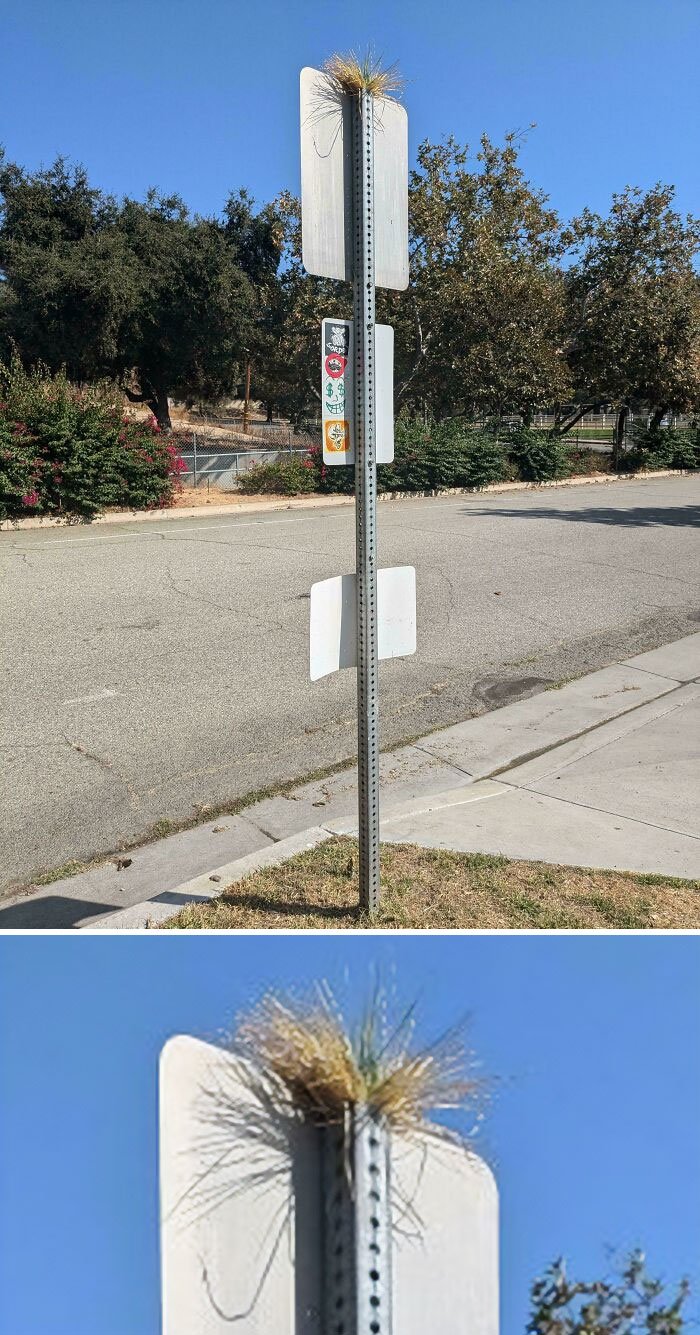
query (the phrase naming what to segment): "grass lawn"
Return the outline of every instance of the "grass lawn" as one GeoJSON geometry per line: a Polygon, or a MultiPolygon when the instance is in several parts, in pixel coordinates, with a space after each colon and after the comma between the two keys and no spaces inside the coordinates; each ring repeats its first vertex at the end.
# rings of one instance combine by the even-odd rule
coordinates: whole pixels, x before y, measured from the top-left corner
{"type": "Polygon", "coordinates": [[[590,440],[599,441],[612,442],[612,427],[575,427],[561,438],[566,442],[575,444],[577,436],[582,441],[590,440]]]}
{"type": "Polygon", "coordinates": [[[169,929],[333,929],[337,928],[458,929],[591,929],[700,928],[700,882],[653,875],[604,871],[509,860],[504,857],[426,849],[407,844],[382,844],[382,907],[371,921],[357,910],[357,841],[345,837],[332,839],[278,866],[266,868],[231,886],[211,902],[189,906],[164,925],[169,929]]]}

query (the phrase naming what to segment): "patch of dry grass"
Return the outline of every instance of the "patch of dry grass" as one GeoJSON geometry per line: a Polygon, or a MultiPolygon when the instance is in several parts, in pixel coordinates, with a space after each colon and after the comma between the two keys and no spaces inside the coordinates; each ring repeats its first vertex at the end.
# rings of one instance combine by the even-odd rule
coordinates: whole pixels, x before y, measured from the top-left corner
{"type": "Polygon", "coordinates": [[[406,844],[382,844],[382,906],[375,919],[359,913],[357,906],[357,843],[349,838],[335,838],[276,867],[266,868],[232,886],[212,902],[188,907],[165,925],[175,929],[334,929],[338,928],[455,929],[700,929],[700,882],[666,877],[512,861],[503,857],[428,849],[406,844]]]}
{"type": "Polygon", "coordinates": [[[402,91],[403,83],[396,64],[386,67],[369,51],[363,56],[359,56],[352,50],[348,55],[335,54],[326,61],[324,67],[325,72],[333,84],[343,92],[353,95],[366,91],[377,97],[394,98],[402,91]]]}
{"type": "MultiPolygon", "coordinates": [[[[349,1026],[326,983],[307,996],[271,991],[240,1020],[230,1048],[260,1087],[263,1102],[282,1110],[287,1103],[307,1121],[322,1125],[344,1122],[347,1109],[366,1105],[402,1134],[429,1134],[431,1113],[439,1110],[472,1108],[484,1095],[483,1083],[469,1073],[469,1058],[459,1026],[428,1045],[415,1044],[414,1004],[407,1008],[396,1023],[388,1017],[386,993],[376,990],[359,1026],[349,1026]]],[[[434,1134],[446,1134],[436,1126],[434,1134]]]]}

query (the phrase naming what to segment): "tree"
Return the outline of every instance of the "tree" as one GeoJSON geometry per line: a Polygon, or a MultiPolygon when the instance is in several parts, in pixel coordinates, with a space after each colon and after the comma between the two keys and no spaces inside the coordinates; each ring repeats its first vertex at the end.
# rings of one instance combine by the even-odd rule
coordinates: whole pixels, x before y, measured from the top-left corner
{"type": "Polygon", "coordinates": [[[64,364],[71,378],[81,381],[98,379],[115,360],[124,337],[124,320],[133,302],[133,290],[127,255],[115,228],[118,209],[114,199],[90,188],[84,169],[70,166],[60,156],[52,167],[31,175],[5,160],[0,150],[0,270],[4,277],[2,331],[5,357],[14,341],[27,362],[41,361],[56,370],[64,364]]]}
{"type": "Polygon", "coordinates": [[[615,196],[607,219],[585,209],[562,236],[562,253],[570,256],[571,264],[566,275],[569,327],[567,357],[575,382],[578,407],[568,427],[596,402],[612,402],[617,410],[616,451],[620,452],[627,415],[637,405],[649,407],[657,424],[668,410],[696,412],[700,405],[700,284],[693,264],[700,249],[700,220],[681,217],[672,207],[674,188],[658,184],[646,193],[630,187],[615,196]]]}
{"type": "Polygon", "coordinates": [[[214,220],[190,217],[179,197],[162,197],[151,191],[144,204],[125,199],[116,228],[123,235],[130,259],[135,296],[125,329],[123,348],[113,371],[117,372],[131,401],[147,403],[161,425],[170,426],[168,397],[215,399],[232,390],[239,378],[254,307],[254,291],[221,224],[214,220]],[[137,380],[137,391],[125,382],[130,374],[137,380]]]}
{"type": "Polygon", "coordinates": [[[413,405],[426,404],[434,415],[522,412],[526,419],[536,407],[566,392],[569,378],[563,356],[564,291],[561,276],[553,262],[558,246],[559,222],[544,195],[530,186],[519,167],[517,135],[511,134],[500,149],[483,136],[475,170],[468,167],[468,151],[450,138],[439,146],[424,142],[418,149],[418,167],[411,175],[409,193],[411,285],[407,294],[384,303],[396,319],[399,397],[413,405]]]}
{"type": "Polygon", "coordinates": [[[606,1279],[586,1282],[569,1280],[564,1261],[560,1258],[551,1265],[543,1277],[534,1282],[531,1289],[531,1309],[527,1329],[528,1335],[679,1335],[683,1328],[684,1316],[683,1308],[689,1293],[689,1283],[683,1279],[672,1296],[666,1297],[663,1283],[648,1276],[642,1252],[635,1252],[627,1259],[621,1274],[606,1279]]]}
{"type": "Polygon", "coordinates": [[[276,262],[270,220],[255,216],[247,196],[229,200],[225,222],[190,216],[182,200],[150,191],[143,203],[127,198],[120,204],[90,187],[84,170],[58,159],[52,168],[31,175],[11,164],[0,163],[0,188],[3,204],[0,220],[0,265],[7,289],[0,316],[4,342],[14,341],[26,362],[41,360],[54,370],[64,365],[73,380],[93,380],[106,376],[117,379],[133,401],[147,403],[161,425],[170,426],[168,397],[218,397],[235,387],[250,338],[255,309],[255,280],[276,262]]]}
{"type": "Polygon", "coordinates": [[[274,407],[295,422],[300,422],[311,413],[320,409],[320,336],[322,318],[330,314],[343,318],[352,318],[353,305],[350,285],[310,276],[303,267],[301,253],[301,214],[298,198],[284,191],[275,203],[275,210],[281,247],[281,267],[266,289],[268,303],[261,311],[255,334],[256,358],[255,395],[268,405],[269,416],[274,407]]]}

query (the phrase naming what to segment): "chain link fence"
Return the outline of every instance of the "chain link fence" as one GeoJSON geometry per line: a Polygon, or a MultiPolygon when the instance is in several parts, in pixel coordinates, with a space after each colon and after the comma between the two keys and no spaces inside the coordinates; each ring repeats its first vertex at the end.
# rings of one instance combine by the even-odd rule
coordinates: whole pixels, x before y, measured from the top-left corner
{"type": "Polygon", "coordinates": [[[179,430],[179,448],[187,470],[180,476],[183,484],[197,488],[204,487],[208,490],[212,487],[226,491],[235,490],[240,476],[261,464],[275,462],[284,456],[305,455],[311,446],[320,442],[320,434],[311,427],[301,431],[288,426],[256,424],[249,432],[226,432],[219,429],[179,430]]]}

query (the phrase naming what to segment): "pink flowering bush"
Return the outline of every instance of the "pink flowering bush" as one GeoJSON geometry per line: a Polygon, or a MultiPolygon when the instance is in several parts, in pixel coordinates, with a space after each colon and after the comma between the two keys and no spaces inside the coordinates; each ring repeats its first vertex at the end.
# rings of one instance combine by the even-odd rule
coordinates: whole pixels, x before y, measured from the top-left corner
{"type": "Polygon", "coordinates": [[[40,366],[27,373],[17,358],[8,365],[0,365],[0,518],[16,519],[29,516],[57,516],[88,521],[109,506],[139,509],[170,506],[181,488],[180,476],[185,468],[176,434],[162,432],[153,419],[139,422],[125,417],[118,390],[103,386],[77,389],[62,373],[52,374],[40,366]]]}

